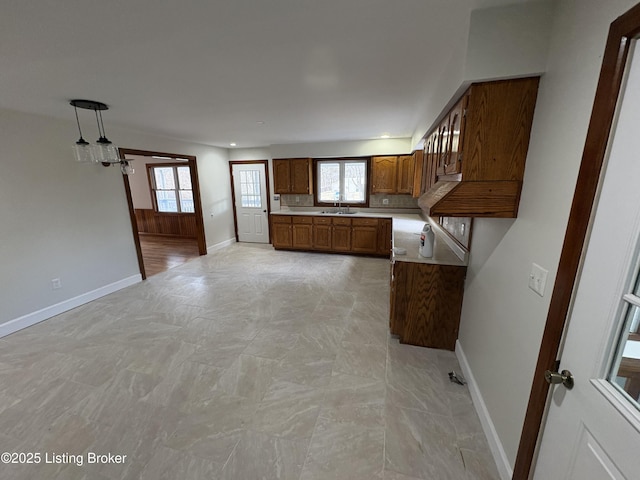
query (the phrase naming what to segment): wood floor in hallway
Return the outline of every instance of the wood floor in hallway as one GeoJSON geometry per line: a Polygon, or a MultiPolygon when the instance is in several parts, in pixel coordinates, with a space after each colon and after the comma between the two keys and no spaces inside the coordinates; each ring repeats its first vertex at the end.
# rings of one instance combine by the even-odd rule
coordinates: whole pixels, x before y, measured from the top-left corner
{"type": "Polygon", "coordinates": [[[199,256],[198,246],[196,239],[181,237],[168,236],[145,234],[140,234],[140,241],[142,250],[143,260],[147,277],[166,271],[199,256]]]}

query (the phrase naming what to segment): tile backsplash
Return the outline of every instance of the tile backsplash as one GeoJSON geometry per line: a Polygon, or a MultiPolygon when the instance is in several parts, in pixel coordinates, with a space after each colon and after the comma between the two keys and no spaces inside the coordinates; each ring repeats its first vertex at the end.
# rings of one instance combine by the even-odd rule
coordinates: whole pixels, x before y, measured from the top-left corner
{"type": "Polygon", "coordinates": [[[439,220],[440,225],[446,230],[460,243],[469,250],[470,244],[471,233],[472,227],[472,218],[466,217],[440,217],[439,220]]]}
{"type": "MultiPolygon", "coordinates": [[[[417,201],[418,199],[414,198],[410,195],[370,195],[369,206],[371,208],[392,208],[396,209],[401,208],[406,208],[415,209],[419,208],[417,201]],[[384,201],[385,199],[389,201],[385,205],[384,201]]],[[[297,195],[281,194],[280,199],[281,206],[298,207],[314,207],[314,195],[297,195]]]]}

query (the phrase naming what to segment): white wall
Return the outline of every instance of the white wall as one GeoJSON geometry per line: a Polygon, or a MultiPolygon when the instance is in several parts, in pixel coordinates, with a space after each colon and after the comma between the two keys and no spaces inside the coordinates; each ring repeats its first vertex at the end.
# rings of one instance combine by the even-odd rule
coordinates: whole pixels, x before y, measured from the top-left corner
{"type": "MultiPolygon", "coordinates": [[[[74,162],[71,147],[78,135],[71,111],[66,121],[0,109],[0,226],[0,334],[8,332],[3,324],[60,304],[68,305],[89,292],[136,281],[140,277],[122,177],[118,168],[98,165],[80,165],[74,162]],[[54,291],[51,285],[52,278],[61,278],[62,288],[54,291]]],[[[185,143],[108,126],[109,136],[120,147],[182,153],[197,156],[208,246],[223,242],[234,237],[227,150],[185,143]]]]}
{"type": "Polygon", "coordinates": [[[514,464],[542,334],[546,317],[581,157],[607,35],[610,23],[634,4],[637,0],[565,0],[560,2],[554,19],[546,73],[541,80],[525,174],[519,214],[517,220],[475,219],[471,250],[471,261],[468,271],[460,330],[459,343],[471,367],[475,380],[510,466],[514,464]],[[532,261],[550,270],[544,298],[527,288],[532,261]]]}

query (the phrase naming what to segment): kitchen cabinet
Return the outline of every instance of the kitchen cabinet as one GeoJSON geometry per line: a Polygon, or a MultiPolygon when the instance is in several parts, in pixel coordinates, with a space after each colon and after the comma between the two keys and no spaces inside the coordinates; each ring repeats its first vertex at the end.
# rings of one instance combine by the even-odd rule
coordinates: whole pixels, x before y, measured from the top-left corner
{"type": "Polygon", "coordinates": [[[377,253],[383,255],[389,256],[391,252],[392,234],[392,220],[387,218],[377,220],[378,224],[377,253]]]}
{"type": "Polygon", "coordinates": [[[374,156],[371,160],[371,183],[370,194],[412,194],[413,190],[414,176],[414,168],[415,162],[414,155],[402,155],[398,156],[374,156]]]}
{"type": "Polygon", "coordinates": [[[278,215],[276,216],[271,216],[271,223],[272,241],[274,248],[291,248],[293,244],[292,241],[292,216],[287,216],[278,215]]]}
{"type": "Polygon", "coordinates": [[[397,189],[397,156],[378,156],[371,159],[371,194],[395,194],[397,189]]]}
{"type": "Polygon", "coordinates": [[[412,194],[413,190],[414,174],[415,160],[413,155],[399,155],[397,161],[397,182],[396,193],[401,194],[412,194]]]}
{"type": "Polygon", "coordinates": [[[393,262],[392,267],[390,295],[390,327],[391,333],[398,336],[401,343],[440,349],[454,350],[458,334],[466,271],[466,266],[459,266],[404,262],[393,262]]]}
{"type": "Polygon", "coordinates": [[[333,217],[332,220],[333,224],[332,229],[332,250],[339,252],[350,252],[352,247],[351,238],[351,218],[333,217]]]}
{"type": "Polygon", "coordinates": [[[273,159],[274,186],[274,192],[281,194],[313,194],[312,178],[312,159],[308,158],[294,158],[292,159],[273,159]]]}
{"type": "Polygon", "coordinates": [[[422,188],[423,183],[424,167],[424,149],[421,149],[414,151],[413,155],[414,165],[414,170],[412,192],[412,197],[417,198],[423,193],[422,188]]]}
{"type": "Polygon", "coordinates": [[[392,220],[388,218],[375,218],[367,217],[347,218],[343,216],[308,215],[271,215],[272,233],[272,241],[275,249],[292,249],[323,252],[334,252],[390,256],[391,250],[392,220]]]}
{"type": "Polygon", "coordinates": [[[352,242],[351,251],[359,253],[376,253],[378,250],[378,236],[379,220],[374,218],[354,218],[352,221],[352,242]]]}
{"type": "Polygon", "coordinates": [[[331,217],[314,216],[313,219],[313,250],[322,251],[330,251],[332,248],[332,221],[331,217]]]}
{"type": "Polygon", "coordinates": [[[312,221],[312,217],[302,216],[292,216],[292,248],[308,250],[313,248],[312,234],[313,226],[312,221]]]}
{"type": "Polygon", "coordinates": [[[428,216],[492,217],[515,218],[517,214],[539,81],[539,76],[519,79],[474,83],[456,102],[434,129],[425,135],[425,144],[431,151],[430,155],[425,148],[426,161],[423,169],[428,178],[423,183],[426,190],[419,200],[419,205],[428,216]],[[428,171],[436,163],[436,182],[429,187],[428,171]]]}

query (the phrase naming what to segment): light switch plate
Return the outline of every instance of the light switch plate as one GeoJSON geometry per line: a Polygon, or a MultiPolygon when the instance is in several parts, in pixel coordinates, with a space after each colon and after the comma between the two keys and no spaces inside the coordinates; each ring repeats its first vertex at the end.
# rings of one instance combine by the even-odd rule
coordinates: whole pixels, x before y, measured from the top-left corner
{"type": "Polygon", "coordinates": [[[533,262],[531,272],[529,278],[529,288],[535,292],[542,297],[544,294],[548,272],[548,271],[535,263],[533,262]]]}

